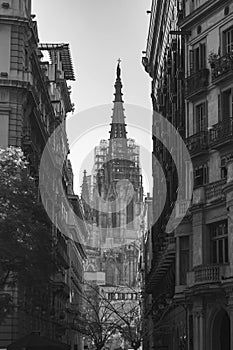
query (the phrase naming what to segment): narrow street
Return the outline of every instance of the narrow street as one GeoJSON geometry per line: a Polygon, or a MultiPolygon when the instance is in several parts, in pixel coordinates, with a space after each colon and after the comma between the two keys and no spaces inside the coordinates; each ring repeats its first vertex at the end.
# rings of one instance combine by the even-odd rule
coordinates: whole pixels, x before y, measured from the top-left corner
{"type": "Polygon", "coordinates": [[[233,126],[233,4],[231,0],[144,0],[106,0],[66,1],[0,0],[0,350],[233,350],[233,344],[233,126]]]}

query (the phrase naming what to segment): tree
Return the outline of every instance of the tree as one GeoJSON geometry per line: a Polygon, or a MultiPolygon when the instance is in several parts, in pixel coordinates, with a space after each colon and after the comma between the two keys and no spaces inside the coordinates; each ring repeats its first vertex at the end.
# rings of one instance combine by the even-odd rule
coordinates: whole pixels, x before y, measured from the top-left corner
{"type": "Polygon", "coordinates": [[[80,315],[80,312],[77,313],[77,317],[74,319],[72,327],[79,331],[82,334],[87,336],[94,345],[96,350],[101,350],[118,330],[118,325],[119,321],[113,317],[114,311],[110,310],[108,301],[100,291],[98,286],[95,285],[85,284],[85,293],[81,294],[83,311],[80,315]]]}
{"type": "Polygon", "coordinates": [[[7,313],[11,311],[14,305],[14,301],[11,296],[10,292],[15,285],[25,288],[29,287],[42,288],[49,285],[51,274],[55,272],[57,268],[52,253],[51,223],[41,203],[39,203],[39,196],[38,189],[33,178],[28,175],[28,164],[25,159],[22,152],[19,148],[11,147],[5,150],[0,148],[0,256],[0,322],[3,320],[7,313]]]}
{"type": "Polygon", "coordinates": [[[94,344],[96,349],[100,350],[105,346],[117,339],[124,339],[132,348],[136,350],[140,347],[144,335],[141,321],[142,323],[140,307],[139,291],[127,286],[99,286],[86,284],[86,291],[84,295],[79,295],[82,296],[84,312],[82,316],[78,315],[75,324],[79,332],[89,337],[94,344]]]}
{"type": "MultiPolygon", "coordinates": [[[[120,332],[121,336],[126,342],[131,347],[136,350],[141,346],[142,341],[145,331],[142,326],[141,307],[141,294],[139,290],[131,287],[125,286],[119,286],[115,287],[112,287],[112,290],[107,289],[107,294],[105,297],[108,301],[108,309],[112,312],[112,316],[117,322],[118,331],[120,332]],[[110,291],[110,297],[108,296],[110,291]]],[[[103,287],[105,290],[107,288],[103,287]]]]}

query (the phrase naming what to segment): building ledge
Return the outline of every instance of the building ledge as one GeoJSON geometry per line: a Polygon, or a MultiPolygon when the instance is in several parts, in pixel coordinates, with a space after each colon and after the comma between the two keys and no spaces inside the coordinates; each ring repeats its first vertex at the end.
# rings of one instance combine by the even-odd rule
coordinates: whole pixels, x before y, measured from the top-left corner
{"type": "Polygon", "coordinates": [[[222,7],[227,3],[229,3],[229,0],[221,0],[215,1],[217,0],[211,0],[213,1],[208,1],[199,7],[197,8],[189,14],[185,16],[182,20],[179,21],[179,26],[184,30],[193,26],[198,23],[199,24],[204,19],[205,19],[211,15],[211,13],[217,10],[219,11],[220,6],[222,7]]]}

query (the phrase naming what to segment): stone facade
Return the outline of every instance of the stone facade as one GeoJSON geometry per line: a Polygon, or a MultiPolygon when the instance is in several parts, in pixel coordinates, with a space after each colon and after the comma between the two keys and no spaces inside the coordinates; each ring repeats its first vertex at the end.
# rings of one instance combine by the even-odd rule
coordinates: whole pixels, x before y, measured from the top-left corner
{"type": "Polygon", "coordinates": [[[86,173],[84,173],[82,192],[83,203],[86,217],[89,218],[90,230],[91,234],[87,244],[91,246],[98,247],[101,255],[100,262],[98,263],[100,270],[106,274],[106,284],[113,285],[123,285],[136,286],[137,266],[139,247],[140,212],[141,214],[143,192],[141,171],[139,159],[139,148],[133,139],[127,138],[122,92],[121,71],[120,64],[118,64],[117,71],[117,76],[115,86],[115,95],[111,127],[109,140],[101,140],[99,145],[95,149],[95,155],[93,171],[92,190],[88,184],[86,173]],[[87,203],[90,200],[89,210],[87,203]]]}
{"type": "Polygon", "coordinates": [[[7,318],[0,328],[0,348],[4,348],[15,340],[34,331],[40,331],[40,334],[70,344],[73,349],[81,345],[81,337],[72,328],[72,321],[79,308],[79,296],[82,291],[83,267],[83,262],[86,256],[83,248],[78,241],[79,234],[87,235],[87,227],[76,220],[74,213],[82,217],[82,206],[77,196],[73,192],[73,177],[72,168],[67,156],[69,150],[64,122],[68,113],[72,111],[73,107],[70,97],[70,89],[66,82],[75,79],[68,44],[40,44],[37,31],[37,25],[31,12],[31,0],[0,1],[0,49],[1,53],[0,72],[0,147],[14,146],[21,147],[29,163],[29,171],[38,186],[40,160],[46,143],[56,128],[60,125],[60,133],[55,138],[56,150],[53,157],[49,161],[43,174],[44,189],[40,194],[43,203],[53,221],[51,232],[51,237],[54,243],[54,257],[60,267],[60,272],[51,277],[51,285],[47,291],[37,290],[31,294],[22,289],[20,285],[13,291],[17,304],[20,300],[20,306],[12,317],[7,318]],[[62,156],[64,161],[61,177],[63,181],[59,181],[55,171],[49,172],[56,167],[57,155],[62,156]],[[43,60],[43,51],[49,52],[50,62],[43,60]],[[51,191],[51,187],[56,193],[56,200],[52,201],[51,191]],[[65,192],[65,197],[58,196],[65,192]],[[73,241],[70,237],[76,237],[73,241]]]}
{"type": "MultiPolygon", "coordinates": [[[[176,31],[170,31],[170,42],[161,39],[160,46],[163,42],[172,47],[172,37],[181,42],[181,59],[183,63],[181,78],[183,89],[177,88],[177,94],[182,99],[183,117],[179,131],[185,142],[192,159],[194,188],[192,202],[188,210],[184,203],[177,203],[177,216],[183,211],[186,214],[182,222],[174,231],[174,244],[170,251],[170,258],[166,258],[167,250],[162,250],[160,261],[166,261],[163,271],[158,269],[159,262],[148,270],[146,286],[148,294],[151,295],[151,313],[154,320],[154,349],[205,349],[224,350],[233,348],[232,291],[232,240],[231,209],[232,187],[232,89],[233,73],[232,69],[233,29],[233,9],[231,1],[191,1],[178,2],[177,25],[176,31]],[[159,307],[166,310],[166,316],[159,321],[158,311],[159,307]],[[170,290],[167,294],[166,284],[170,273],[170,290]],[[168,328],[156,333],[157,325],[168,328]]],[[[152,259],[156,260],[156,252],[160,244],[156,239],[156,228],[160,231],[166,221],[166,207],[154,230],[154,242],[152,242],[152,259]]],[[[156,90],[153,99],[154,105],[165,118],[169,118],[168,110],[159,100],[160,90],[156,90]]],[[[153,69],[152,55],[149,50],[143,61],[146,69],[150,74],[153,69]]],[[[185,169],[186,175],[187,191],[192,180],[189,169],[185,169]]],[[[156,39],[163,28],[154,26],[151,31],[156,39]]],[[[166,102],[171,95],[171,90],[166,96],[164,88],[162,100],[166,102]]],[[[180,114],[171,121],[177,128],[180,114]]],[[[159,8],[154,1],[152,6],[159,14],[159,8]]],[[[159,52],[159,47],[154,46],[154,56],[159,52]]],[[[154,77],[159,86],[159,77],[154,77]]],[[[171,186],[176,192],[176,183],[171,186]]],[[[166,13],[161,4],[162,13],[166,13]]],[[[167,85],[163,80],[162,87],[167,85]]],[[[157,203],[154,197],[155,208],[157,203]]]]}

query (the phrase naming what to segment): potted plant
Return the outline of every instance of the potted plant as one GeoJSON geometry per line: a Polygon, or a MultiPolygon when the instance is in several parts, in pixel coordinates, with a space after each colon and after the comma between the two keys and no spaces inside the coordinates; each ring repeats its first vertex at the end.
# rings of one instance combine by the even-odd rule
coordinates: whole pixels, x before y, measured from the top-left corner
{"type": "Polygon", "coordinates": [[[208,57],[208,61],[210,65],[210,66],[212,69],[215,68],[216,64],[216,62],[219,58],[219,55],[216,53],[212,51],[212,53],[211,51],[208,57]]]}

